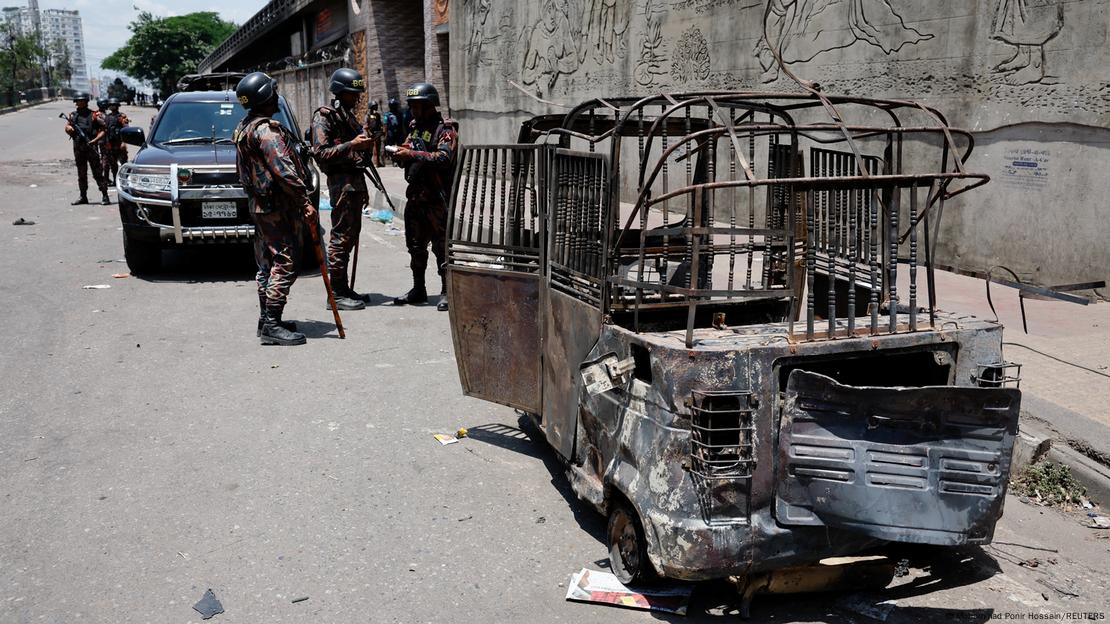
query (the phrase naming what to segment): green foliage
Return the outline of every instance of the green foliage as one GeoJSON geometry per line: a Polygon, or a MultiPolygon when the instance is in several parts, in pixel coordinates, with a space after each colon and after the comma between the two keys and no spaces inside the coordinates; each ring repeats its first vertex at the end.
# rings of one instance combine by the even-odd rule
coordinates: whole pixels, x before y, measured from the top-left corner
{"type": "Polygon", "coordinates": [[[1061,505],[1071,503],[1079,503],[1086,492],[1085,488],[1075,480],[1068,466],[1047,461],[1041,461],[1028,466],[1013,483],[1016,492],[1034,499],[1045,505],[1061,505]]]}
{"type": "Polygon", "coordinates": [[[55,86],[64,85],[69,85],[72,79],[73,73],[72,57],[68,46],[65,41],[59,38],[50,43],[48,47],[48,56],[50,68],[50,75],[51,81],[55,86]]]}
{"type": "Polygon", "coordinates": [[[221,20],[216,12],[198,12],[180,16],[159,18],[144,10],[129,26],[132,35],[126,44],[103,60],[101,67],[123,72],[133,77],[151,82],[160,93],[167,94],[172,92],[177,81],[183,75],[195,72],[198,64],[225,39],[237,29],[235,24],[221,20]]]}
{"type": "Polygon", "coordinates": [[[0,22],[0,89],[11,103],[17,102],[17,92],[32,87],[37,87],[40,74],[40,60],[43,56],[44,52],[33,36],[21,34],[12,21],[0,22]]]}

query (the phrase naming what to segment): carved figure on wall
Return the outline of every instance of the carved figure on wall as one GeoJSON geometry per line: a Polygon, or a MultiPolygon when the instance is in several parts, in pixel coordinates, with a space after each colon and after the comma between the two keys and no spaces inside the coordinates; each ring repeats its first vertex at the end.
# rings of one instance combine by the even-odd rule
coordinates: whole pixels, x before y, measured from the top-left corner
{"type": "Polygon", "coordinates": [[[498,38],[498,34],[489,35],[486,31],[486,26],[492,5],[492,0],[462,0],[462,4],[465,15],[465,22],[471,29],[468,40],[464,47],[469,62],[475,65],[489,65],[493,61],[483,51],[484,47],[498,38]]]}
{"type": "Polygon", "coordinates": [[[708,78],[710,73],[710,58],[708,45],[704,36],[695,25],[683,33],[674,49],[672,56],[671,75],[675,82],[683,83],[691,81],[704,80],[708,78]]]}
{"type": "Polygon", "coordinates": [[[663,10],[658,0],[647,0],[643,6],[642,12],[644,16],[645,24],[638,57],[634,70],[634,79],[637,84],[643,87],[652,87],[656,85],[659,77],[667,73],[664,65],[667,59],[665,52],[666,41],[662,33],[662,20],[663,10]]]}
{"type": "Polygon", "coordinates": [[[774,45],[784,64],[807,62],[826,52],[846,48],[861,42],[876,47],[889,56],[907,45],[912,45],[933,38],[933,34],[921,32],[907,25],[889,0],[767,0],[769,7],[765,22],[766,33],[771,43],[762,38],[756,45],[755,52],[764,72],[761,78],[765,82],[771,82],[778,78],[778,67],[770,46],[774,45]]]}
{"type": "Polygon", "coordinates": [[[526,32],[526,46],[521,68],[521,80],[525,85],[539,86],[548,91],[553,88],[560,76],[575,73],[581,64],[576,44],[582,40],[571,26],[570,7],[568,0],[543,0],[541,5],[542,19],[526,32]]]}
{"type": "MultiPolygon", "coordinates": [[[[584,34],[588,35],[589,49],[593,50],[596,63],[612,63],[624,56],[625,36],[628,25],[627,20],[622,20],[617,8],[617,0],[584,0],[580,7],[584,34]]],[[[584,60],[584,55],[580,55],[580,62],[584,60]]],[[[583,48],[582,52],[586,52],[588,48],[583,48]]]]}
{"type": "Polygon", "coordinates": [[[1006,74],[1005,82],[1012,85],[1020,85],[1044,82],[1048,78],[1045,45],[1059,34],[1063,26],[1063,3],[1059,0],[998,0],[992,21],[991,38],[1016,48],[1013,56],[992,68],[994,72],[1006,74]]]}

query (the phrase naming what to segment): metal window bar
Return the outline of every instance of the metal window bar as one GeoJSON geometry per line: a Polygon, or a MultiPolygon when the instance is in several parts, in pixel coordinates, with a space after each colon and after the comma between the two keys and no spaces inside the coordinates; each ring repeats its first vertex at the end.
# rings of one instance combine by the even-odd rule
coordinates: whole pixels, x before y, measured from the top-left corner
{"type": "Polygon", "coordinates": [[[705,479],[751,479],[755,464],[754,410],[751,400],[751,394],[746,392],[708,391],[693,391],[690,407],[691,472],[705,479]]]}

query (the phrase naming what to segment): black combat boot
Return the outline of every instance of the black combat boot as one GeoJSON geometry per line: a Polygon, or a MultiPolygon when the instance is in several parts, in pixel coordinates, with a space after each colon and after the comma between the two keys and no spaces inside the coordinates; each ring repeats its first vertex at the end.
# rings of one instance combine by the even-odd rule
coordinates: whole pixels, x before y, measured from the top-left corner
{"type": "Polygon", "coordinates": [[[76,200],[70,203],[72,205],[81,205],[89,203],[88,198],[86,194],[82,193],[80,197],[76,200]]]}
{"type": "Polygon", "coordinates": [[[446,277],[441,275],[441,293],[436,307],[438,311],[447,311],[449,308],[446,284],[446,277]]]}
{"type": "Polygon", "coordinates": [[[102,192],[102,197],[101,204],[104,205],[110,205],[111,201],[109,197],[108,193],[106,190],[102,192]]]}
{"type": "Polygon", "coordinates": [[[423,271],[419,272],[413,271],[414,282],[413,288],[404,295],[394,299],[393,305],[419,304],[427,303],[428,299],[423,271]]]}
{"type": "MultiPolygon", "coordinates": [[[[332,291],[334,296],[337,309],[342,310],[360,310],[365,308],[365,301],[350,289],[346,274],[331,273],[331,279],[332,291]]],[[[326,302],[326,308],[330,310],[330,302],[326,302]]]]}
{"type": "MultiPolygon", "coordinates": [[[[259,295],[260,307],[260,314],[257,327],[256,337],[261,337],[264,324],[267,317],[266,306],[266,300],[264,295],[259,295]]],[[[281,320],[279,322],[282,327],[291,332],[297,332],[297,327],[295,321],[289,321],[281,320]]]]}
{"type": "Polygon", "coordinates": [[[281,317],[283,308],[279,306],[267,306],[266,318],[263,323],[260,341],[262,345],[274,345],[289,346],[302,345],[306,343],[306,337],[302,333],[290,331],[283,326],[281,317]]]}

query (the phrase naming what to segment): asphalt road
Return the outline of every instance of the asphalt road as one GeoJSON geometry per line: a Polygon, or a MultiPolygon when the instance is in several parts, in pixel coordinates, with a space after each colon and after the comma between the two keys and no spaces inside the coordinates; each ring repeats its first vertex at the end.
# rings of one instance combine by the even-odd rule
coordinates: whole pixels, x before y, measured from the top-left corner
{"type": "MultiPolygon", "coordinates": [[[[125,271],[116,206],[68,206],[76,194],[70,151],[56,114],[69,108],[61,102],[0,117],[6,148],[0,159],[0,305],[5,327],[0,357],[0,622],[199,622],[192,605],[211,587],[227,610],[212,622],[644,622],[682,618],[564,601],[569,574],[605,558],[603,519],[575,499],[553,453],[539,440],[528,437],[514,411],[461,396],[446,314],[427,307],[376,306],[343,315],[349,338],[337,340],[319,277],[298,280],[286,316],[300,322],[311,338],[307,347],[260,347],[254,334],[257,309],[249,255],[210,248],[171,253],[159,279],[112,278],[125,271]],[[441,447],[431,435],[469,428],[471,439],[441,447]],[[34,226],[11,226],[17,216],[36,221],[34,226]]],[[[900,586],[869,598],[896,600],[887,622],[986,621],[1009,614],[1107,611],[1108,532],[1082,528],[1083,514],[1034,507],[1011,497],[994,546],[947,551],[909,550],[913,570],[900,586]]],[[[403,239],[367,222],[362,245],[359,286],[391,297],[409,287],[403,239]]],[[[753,622],[865,622],[843,594],[757,598],[753,622]]],[[[698,584],[687,622],[734,620],[739,601],[724,583],[698,584]]],[[[150,108],[131,116],[145,124],[150,108]]]]}

